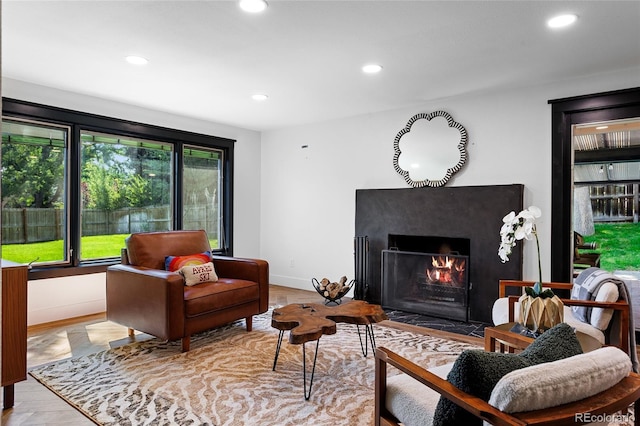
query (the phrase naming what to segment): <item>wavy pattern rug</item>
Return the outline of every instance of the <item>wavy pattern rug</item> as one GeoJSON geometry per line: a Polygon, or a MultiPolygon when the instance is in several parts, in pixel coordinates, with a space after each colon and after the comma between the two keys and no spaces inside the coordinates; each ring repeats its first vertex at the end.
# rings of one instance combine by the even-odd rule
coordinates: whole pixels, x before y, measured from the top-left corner
{"type": "MultiPolygon", "coordinates": [[[[191,350],[187,353],[180,353],[180,343],[154,340],[132,344],[87,356],[62,361],[32,369],[30,374],[98,424],[105,425],[337,425],[372,425],[373,408],[374,361],[371,353],[364,359],[355,325],[339,324],[337,334],[321,337],[311,397],[306,402],[303,395],[302,368],[302,346],[288,344],[285,335],[276,370],[272,371],[277,331],[270,328],[270,312],[254,318],[253,331],[247,334],[242,321],[192,337],[191,350]]],[[[463,349],[478,347],[471,344],[413,333],[375,325],[376,342],[428,367],[452,362],[463,349]]],[[[312,364],[314,343],[307,343],[307,370],[312,364]]]]}

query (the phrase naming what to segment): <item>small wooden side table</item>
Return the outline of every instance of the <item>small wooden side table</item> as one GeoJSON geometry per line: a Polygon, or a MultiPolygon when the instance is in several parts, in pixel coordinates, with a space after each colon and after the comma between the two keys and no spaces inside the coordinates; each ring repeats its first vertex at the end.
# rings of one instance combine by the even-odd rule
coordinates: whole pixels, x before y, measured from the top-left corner
{"type": "MultiPolygon", "coordinates": [[[[506,352],[513,353],[517,350],[523,350],[535,339],[510,331],[512,327],[517,323],[511,322],[492,327],[486,327],[484,331],[485,347],[485,351],[490,352],[495,352],[497,347],[499,352],[506,352]]],[[[603,346],[596,338],[576,330],[576,335],[584,353],[585,352],[590,352],[603,346]]]]}
{"type": "Polygon", "coordinates": [[[357,325],[362,353],[366,357],[368,353],[368,342],[371,341],[371,347],[375,352],[375,341],[372,324],[388,319],[380,305],[370,304],[361,300],[352,300],[336,306],[328,306],[321,304],[292,304],[273,310],[271,326],[279,330],[279,334],[274,358],[273,371],[275,371],[283,337],[285,331],[289,330],[289,343],[294,344],[302,344],[303,350],[303,379],[305,400],[310,399],[320,338],[324,335],[336,334],[336,323],[347,323],[357,325]],[[315,352],[308,393],[306,387],[306,361],[305,342],[316,341],[315,352]],[[365,326],[364,344],[360,329],[360,325],[365,326]]]}

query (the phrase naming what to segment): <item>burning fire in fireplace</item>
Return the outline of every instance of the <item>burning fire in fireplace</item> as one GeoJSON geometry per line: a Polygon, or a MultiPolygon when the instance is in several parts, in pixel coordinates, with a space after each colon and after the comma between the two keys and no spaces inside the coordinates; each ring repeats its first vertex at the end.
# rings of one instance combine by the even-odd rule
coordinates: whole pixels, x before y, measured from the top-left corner
{"type": "Polygon", "coordinates": [[[458,258],[446,256],[432,256],[431,266],[425,270],[428,282],[432,284],[437,284],[459,286],[464,285],[466,281],[465,272],[465,258],[458,258]]]}
{"type": "Polygon", "coordinates": [[[459,255],[452,251],[411,252],[395,250],[382,250],[382,275],[383,303],[400,310],[453,319],[468,320],[468,303],[470,264],[468,255],[459,255]]]}

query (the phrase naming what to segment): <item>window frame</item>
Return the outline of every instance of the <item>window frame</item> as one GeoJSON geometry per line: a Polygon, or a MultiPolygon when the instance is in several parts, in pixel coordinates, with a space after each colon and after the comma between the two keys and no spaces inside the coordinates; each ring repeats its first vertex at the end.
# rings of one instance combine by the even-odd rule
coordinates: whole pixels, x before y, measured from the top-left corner
{"type": "MultiPolygon", "coordinates": [[[[68,125],[62,125],[55,123],[49,121],[45,122],[41,120],[28,119],[12,116],[2,116],[2,125],[5,119],[14,123],[19,123],[28,126],[33,126],[62,129],[65,133],[64,152],[64,166],[63,183],[65,190],[63,198],[64,200],[64,216],[69,212],[69,195],[65,189],[70,181],[70,170],[69,166],[70,160],[70,153],[71,127],[68,125]]],[[[49,262],[41,264],[44,267],[51,267],[70,266],[69,250],[66,245],[70,238],[69,227],[69,221],[65,220],[63,236],[65,243],[63,246],[63,259],[49,262]]],[[[37,262],[37,258],[32,261],[37,262]]]]}
{"type": "Polygon", "coordinates": [[[89,274],[104,272],[108,266],[119,263],[121,259],[115,258],[104,260],[80,262],[78,254],[81,236],[81,209],[80,188],[81,174],[80,137],[81,131],[100,132],[160,141],[174,145],[173,167],[174,171],[173,212],[173,229],[178,230],[182,229],[182,217],[183,207],[182,194],[183,184],[182,179],[183,147],[187,145],[213,148],[223,151],[222,218],[225,246],[213,251],[216,255],[233,256],[233,206],[234,146],[236,140],[169,128],[40,104],[9,98],[2,98],[2,117],[36,121],[69,127],[68,165],[69,185],[67,189],[69,230],[67,243],[71,251],[68,265],[34,265],[29,274],[29,280],[89,274]]]}

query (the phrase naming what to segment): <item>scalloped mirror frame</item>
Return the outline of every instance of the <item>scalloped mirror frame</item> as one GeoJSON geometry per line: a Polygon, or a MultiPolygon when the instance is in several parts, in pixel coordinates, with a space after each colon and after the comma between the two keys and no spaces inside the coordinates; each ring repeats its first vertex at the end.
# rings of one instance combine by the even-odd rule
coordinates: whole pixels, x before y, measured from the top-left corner
{"type": "Polygon", "coordinates": [[[425,187],[437,187],[444,186],[452,176],[462,168],[466,161],[467,157],[466,145],[468,141],[468,135],[466,129],[459,123],[454,121],[450,114],[443,111],[436,111],[431,113],[419,113],[410,118],[405,127],[396,136],[394,140],[394,155],[393,160],[394,168],[405,180],[409,185],[415,188],[425,187]],[[457,146],[460,156],[458,162],[447,169],[445,176],[441,179],[437,180],[432,180],[428,179],[415,181],[411,178],[409,171],[402,169],[399,163],[399,158],[402,153],[400,146],[400,141],[402,136],[410,132],[412,126],[417,120],[424,119],[430,121],[436,117],[442,117],[446,119],[449,127],[457,129],[460,133],[460,140],[457,146]]]}

